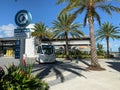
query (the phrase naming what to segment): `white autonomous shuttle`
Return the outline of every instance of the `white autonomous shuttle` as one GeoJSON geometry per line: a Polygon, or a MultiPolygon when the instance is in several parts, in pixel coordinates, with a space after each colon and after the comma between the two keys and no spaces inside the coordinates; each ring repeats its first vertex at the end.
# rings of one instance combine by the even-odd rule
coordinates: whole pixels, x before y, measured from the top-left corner
{"type": "Polygon", "coordinates": [[[37,47],[37,52],[36,61],[40,63],[51,63],[56,61],[55,50],[54,46],[50,44],[43,44],[37,47]]]}

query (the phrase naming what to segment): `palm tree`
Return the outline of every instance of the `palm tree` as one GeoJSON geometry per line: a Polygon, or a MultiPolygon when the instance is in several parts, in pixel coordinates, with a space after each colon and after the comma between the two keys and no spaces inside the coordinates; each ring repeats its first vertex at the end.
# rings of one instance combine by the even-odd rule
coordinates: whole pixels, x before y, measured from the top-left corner
{"type": "Polygon", "coordinates": [[[65,39],[66,41],[66,57],[69,58],[69,54],[68,45],[69,35],[74,38],[81,38],[79,37],[84,36],[84,33],[78,29],[82,26],[80,24],[76,23],[69,23],[68,25],[68,20],[70,19],[71,15],[69,14],[62,14],[61,17],[60,15],[58,19],[53,21],[53,23],[54,27],[53,25],[54,33],[54,38],[65,39]]]}
{"type": "Polygon", "coordinates": [[[109,39],[112,38],[113,40],[116,39],[120,39],[120,30],[118,26],[115,26],[109,23],[110,22],[107,22],[103,23],[99,30],[96,31],[96,36],[97,40],[102,39],[100,40],[106,39],[107,47],[107,58],[109,58],[109,39]]]}
{"type": "Polygon", "coordinates": [[[48,37],[48,38],[52,36],[52,33],[49,31],[48,30],[47,26],[45,26],[45,23],[44,25],[41,21],[40,23],[35,24],[33,30],[35,31],[30,34],[33,36],[34,36],[39,39],[39,46],[42,42],[42,39],[46,38],[44,37],[48,37]]]}
{"type": "Polygon", "coordinates": [[[62,10],[60,14],[61,14],[67,11],[72,11],[73,15],[71,18],[69,22],[73,22],[74,19],[80,14],[84,12],[85,13],[84,22],[84,27],[88,21],[89,25],[90,36],[91,48],[91,67],[95,67],[96,69],[96,67],[100,68],[101,67],[99,63],[98,64],[98,60],[96,52],[95,38],[94,35],[94,22],[95,18],[97,20],[99,24],[101,24],[100,19],[100,17],[97,11],[98,10],[104,11],[106,13],[110,15],[112,15],[112,11],[119,12],[120,12],[120,8],[117,7],[112,5],[109,2],[111,1],[107,2],[107,0],[58,0],[57,4],[63,3],[66,2],[69,4],[62,10]]]}
{"type": "Polygon", "coordinates": [[[97,46],[97,54],[100,55],[104,55],[104,52],[103,45],[98,43],[97,46]]]}

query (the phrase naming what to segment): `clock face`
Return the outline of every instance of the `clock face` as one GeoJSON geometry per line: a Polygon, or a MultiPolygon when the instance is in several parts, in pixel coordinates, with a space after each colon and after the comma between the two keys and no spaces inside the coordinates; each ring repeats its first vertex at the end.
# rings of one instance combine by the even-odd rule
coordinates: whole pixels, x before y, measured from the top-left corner
{"type": "Polygon", "coordinates": [[[30,13],[29,12],[25,10],[22,10],[18,12],[15,17],[15,21],[17,25],[21,27],[25,27],[29,25],[31,21],[32,18],[30,13]]]}

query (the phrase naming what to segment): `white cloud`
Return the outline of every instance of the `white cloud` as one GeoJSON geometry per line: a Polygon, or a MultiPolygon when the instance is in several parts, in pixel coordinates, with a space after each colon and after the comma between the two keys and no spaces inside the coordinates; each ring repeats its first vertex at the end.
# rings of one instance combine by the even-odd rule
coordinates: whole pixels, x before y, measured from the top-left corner
{"type": "Polygon", "coordinates": [[[14,35],[14,30],[15,26],[12,24],[7,24],[9,25],[4,25],[0,26],[0,35],[1,39],[3,37],[13,37],[14,35]]]}

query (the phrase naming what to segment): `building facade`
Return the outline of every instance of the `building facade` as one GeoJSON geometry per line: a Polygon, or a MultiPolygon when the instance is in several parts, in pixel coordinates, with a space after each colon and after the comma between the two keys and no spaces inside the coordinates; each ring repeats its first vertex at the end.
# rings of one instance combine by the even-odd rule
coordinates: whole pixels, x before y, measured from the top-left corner
{"type": "MultiPolygon", "coordinates": [[[[12,57],[19,58],[20,56],[20,42],[19,38],[13,37],[10,37],[6,38],[0,38],[0,55],[3,56],[12,57]]],[[[78,49],[82,51],[85,51],[90,52],[90,38],[88,37],[84,37],[80,39],[69,39],[69,45],[70,49],[74,48],[78,49]]],[[[36,47],[35,43],[36,41],[34,37],[30,36],[30,38],[26,38],[24,41],[24,47],[23,51],[24,49],[24,55],[25,53],[27,57],[35,57],[36,55],[36,47]]],[[[58,49],[62,47],[63,47],[64,49],[66,44],[65,39],[54,39],[50,40],[46,39],[42,41],[45,42],[49,42],[56,47],[54,48],[57,49],[58,49]]],[[[29,28],[31,32],[33,32],[32,27],[33,29],[34,24],[30,24],[27,28],[29,28]]]]}

